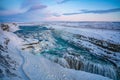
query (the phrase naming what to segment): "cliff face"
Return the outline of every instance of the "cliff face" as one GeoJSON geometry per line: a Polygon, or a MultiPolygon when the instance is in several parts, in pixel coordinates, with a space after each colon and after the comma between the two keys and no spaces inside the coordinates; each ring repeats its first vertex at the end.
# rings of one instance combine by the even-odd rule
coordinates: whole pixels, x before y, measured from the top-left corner
{"type": "Polygon", "coordinates": [[[0,79],[10,80],[10,78],[14,79],[14,78],[18,79],[15,77],[19,77],[19,72],[15,70],[18,70],[19,62],[18,63],[19,58],[15,53],[16,51],[17,50],[13,49],[9,47],[14,45],[11,45],[11,41],[12,35],[10,39],[10,36],[7,34],[10,34],[12,32],[12,28],[11,30],[10,26],[14,27],[14,24],[9,24],[11,25],[7,24],[1,24],[0,27],[0,79]],[[18,61],[17,59],[16,60],[14,56],[16,56],[16,58],[18,57],[18,61]]]}

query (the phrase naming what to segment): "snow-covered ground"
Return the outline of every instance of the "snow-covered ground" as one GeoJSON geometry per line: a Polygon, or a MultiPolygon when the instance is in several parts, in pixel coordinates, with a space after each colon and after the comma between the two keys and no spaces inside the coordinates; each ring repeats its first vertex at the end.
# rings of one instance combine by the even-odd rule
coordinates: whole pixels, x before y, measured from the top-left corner
{"type": "Polygon", "coordinates": [[[58,25],[51,24],[48,26],[47,27],[51,28],[51,27],[56,29],[69,32],[75,34],[79,34],[83,35],[87,37],[92,37],[100,40],[104,40],[112,43],[112,42],[116,44],[120,44],[120,30],[116,30],[112,29],[114,30],[104,29],[99,29],[89,28],[85,28],[77,27],[77,28],[73,26],[74,27],[69,27],[58,25]]]}
{"type": "MultiPolygon", "coordinates": [[[[104,77],[100,75],[95,74],[86,72],[79,70],[77,70],[65,68],[58,64],[46,58],[40,54],[39,56],[37,55],[32,54],[32,52],[28,51],[26,51],[22,50],[24,44],[28,44],[32,45],[29,43],[35,43],[39,41],[30,36],[32,38],[27,38],[27,40],[28,41],[23,40],[26,39],[26,38],[19,37],[15,34],[13,32],[20,29],[12,24],[8,24],[10,29],[6,31],[6,30],[3,31],[0,25],[0,44],[3,48],[0,47],[0,54],[3,55],[9,55],[12,60],[15,61],[16,61],[17,66],[13,65],[16,63],[9,63],[14,66],[15,66],[15,69],[12,70],[11,68],[9,69],[10,71],[15,73],[16,75],[17,76],[10,75],[12,76],[8,76],[5,72],[7,68],[3,68],[5,67],[1,65],[3,64],[0,64],[0,70],[1,70],[0,74],[0,79],[5,80],[111,80],[110,78],[104,77]],[[3,49],[7,51],[7,52],[1,50],[3,49]],[[1,76],[2,74],[5,76],[1,76]],[[9,42],[6,42],[7,41],[9,42]]],[[[94,37],[101,40],[102,39],[108,41],[108,39],[111,43],[120,44],[119,38],[120,39],[119,33],[120,35],[119,31],[112,31],[92,29],[73,28],[71,28],[60,26],[50,25],[46,27],[52,28],[51,27],[62,32],[62,31],[67,33],[78,34],[85,35],[83,36],[90,37],[94,37]],[[106,35],[108,37],[105,37],[106,35]],[[105,36],[103,36],[104,34],[105,36]]],[[[46,37],[40,37],[45,39],[48,43],[45,42],[46,41],[42,41],[42,44],[46,43],[44,44],[46,45],[42,45],[43,49],[48,45],[50,48],[49,44],[47,44],[50,42],[52,42],[53,44],[50,45],[52,45],[54,44],[54,40],[55,39],[51,39],[51,36],[47,34],[49,34],[49,32],[47,32],[45,36],[48,36],[49,38],[49,40],[46,40],[48,38],[46,37]]],[[[67,37],[71,35],[61,36],[70,39],[72,38],[68,37],[70,38],[67,37]]],[[[38,44],[37,47],[35,44],[34,48],[36,48],[38,48],[38,44]]],[[[87,42],[82,42],[85,44],[87,44],[87,42]]],[[[41,46],[40,44],[39,46],[41,46]]],[[[9,58],[8,59],[9,61],[9,58]]],[[[4,61],[3,62],[4,64],[4,61]]]]}

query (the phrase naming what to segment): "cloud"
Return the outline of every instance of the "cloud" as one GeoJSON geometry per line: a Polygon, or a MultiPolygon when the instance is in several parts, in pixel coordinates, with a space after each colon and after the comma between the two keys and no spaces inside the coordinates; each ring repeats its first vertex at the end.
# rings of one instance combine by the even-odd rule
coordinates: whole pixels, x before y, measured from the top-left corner
{"type": "Polygon", "coordinates": [[[30,7],[31,8],[27,10],[29,11],[32,11],[40,9],[43,9],[47,7],[46,5],[37,5],[30,7]]]}
{"type": "Polygon", "coordinates": [[[4,16],[13,15],[24,13],[28,10],[25,9],[21,9],[17,10],[0,10],[0,16],[4,16]]]}
{"type": "Polygon", "coordinates": [[[69,1],[71,0],[54,0],[59,4],[65,3],[69,1]]]}
{"type": "Polygon", "coordinates": [[[38,0],[25,0],[21,6],[21,8],[29,8],[28,11],[38,10],[39,9],[43,9],[47,7],[46,5],[40,4],[42,3],[38,0]]]}
{"type": "Polygon", "coordinates": [[[56,17],[60,17],[61,15],[57,13],[53,13],[52,15],[56,17]]]}
{"type": "Polygon", "coordinates": [[[116,12],[120,12],[120,8],[115,8],[113,9],[101,10],[80,10],[80,12],[70,13],[65,13],[62,15],[72,15],[83,14],[88,13],[99,14],[103,14],[116,12]]]}
{"type": "MultiPolygon", "coordinates": [[[[4,7],[6,6],[1,6],[0,9],[0,16],[6,16],[19,14],[23,14],[27,12],[38,10],[40,10],[46,8],[47,6],[40,3],[40,0],[38,3],[38,0],[33,1],[35,0],[25,0],[21,3],[23,4],[19,4],[20,6],[20,7],[16,9],[14,8],[10,9],[6,9],[4,7]]],[[[4,5],[8,6],[5,4],[4,4],[4,5]]]]}
{"type": "Polygon", "coordinates": [[[77,12],[73,13],[65,13],[62,15],[71,15],[82,14],[81,12],[77,12]]]}
{"type": "Polygon", "coordinates": [[[45,18],[51,15],[52,14],[50,14],[43,10],[35,10],[37,11],[32,11],[22,14],[9,15],[5,16],[0,16],[0,22],[31,22],[34,21],[32,22],[36,21],[40,21],[45,20],[45,18]]]}

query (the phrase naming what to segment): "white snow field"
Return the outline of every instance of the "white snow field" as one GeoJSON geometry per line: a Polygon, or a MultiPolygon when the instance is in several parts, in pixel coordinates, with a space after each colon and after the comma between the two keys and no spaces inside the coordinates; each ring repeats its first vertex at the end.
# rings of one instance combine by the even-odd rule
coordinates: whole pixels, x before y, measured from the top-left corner
{"type": "MultiPolygon", "coordinates": [[[[56,42],[51,33],[49,30],[45,32],[42,33],[37,33],[37,34],[33,32],[25,36],[26,35],[20,35],[13,32],[18,31],[20,30],[18,25],[11,23],[6,23],[8,24],[4,24],[4,26],[7,25],[9,26],[4,28],[3,27],[2,23],[0,26],[0,62],[1,60],[0,67],[0,80],[119,80],[119,79],[113,76],[111,79],[109,77],[105,77],[101,75],[89,72],[83,70],[79,70],[72,68],[68,68],[60,65],[60,64],[53,61],[48,58],[45,57],[41,54],[36,54],[42,52],[44,51],[42,50],[48,51],[51,49],[52,49],[56,48],[56,44],[58,47],[60,46],[55,43],[56,42]],[[38,35],[39,34],[39,38],[37,38],[33,35],[38,35]],[[41,38],[43,38],[43,41],[40,41],[41,38]],[[10,67],[4,65],[7,65],[10,64],[10,67]],[[9,56],[11,58],[9,58],[5,56],[9,56]]],[[[77,43],[78,42],[80,42],[83,47],[90,47],[90,52],[93,52],[93,54],[102,54],[107,55],[104,51],[114,53],[109,55],[108,56],[113,59],[111,59],[109,60],[115,61],[114,59],[120,60],[120,53],[119,51],[117,52],[107,50],[89,42],[81,40],[79,41],[79,39],[73,37],[74,33],[75,35],[78,34],[83,35],[87,37],[93,37],[96,39],[108,41],[108,42],[116,44],[120,44],[120,40],[119,42],[120,36],[120,31],[114,30],[89,29],[81,28],[65,27],[65,26],[49,24],[49,25],[43,27],[51,28],[55,30],[55,32],[58,31],[56,34],[60,32],[64,32],[59,34],[63,39],[72,41],[77,43]],[[118,56],[113,56],[116,54],[118,56]]],[[[68,63],[63,60],[63,62],[65,65],[68,63]]],[[[78,57],[75,57],[75,59],[76,61],[78,57]]],[[[50,56],[46,54],[49,58],[50,56]]],[[[106,73],[105,75],[107,76],[108,74],[106,73]]],[[[98,70],[98,72],[102,72],[100,71],[98,70]]],[[[71,55],[66,54],[69,56],[71,55]]],[[[119,65],[119,63],[116,64],[119,65]]],[[[101,66],[100,66],[101,68],[103,67],[101,66]]],[[[101,64],[96,64],[99,65],[101,64]]]]}

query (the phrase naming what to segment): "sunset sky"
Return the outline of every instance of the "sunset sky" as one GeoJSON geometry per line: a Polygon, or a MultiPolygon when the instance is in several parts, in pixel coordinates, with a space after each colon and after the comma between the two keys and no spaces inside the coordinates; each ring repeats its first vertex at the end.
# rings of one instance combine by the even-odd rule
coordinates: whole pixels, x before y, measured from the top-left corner
{"type": "Polygon", "coordinates": [[[0,22],[24,22],[47,21],[120,21],[120,0],[0,0],[0,22]]]}

